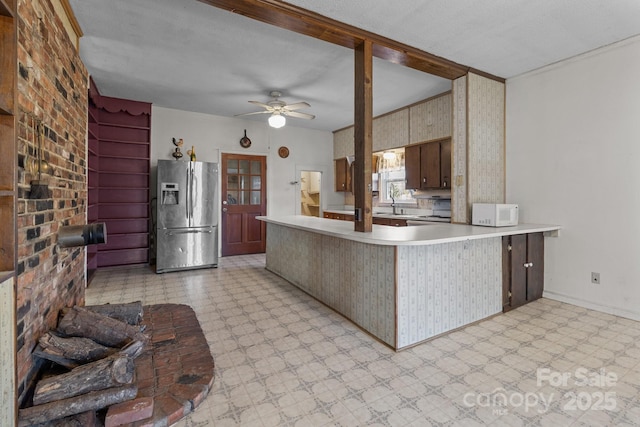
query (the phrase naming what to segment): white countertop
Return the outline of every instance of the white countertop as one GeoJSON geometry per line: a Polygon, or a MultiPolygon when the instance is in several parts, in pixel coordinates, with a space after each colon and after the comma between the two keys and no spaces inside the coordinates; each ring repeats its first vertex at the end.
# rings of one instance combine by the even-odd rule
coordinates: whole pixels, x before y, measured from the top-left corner
{"type": "Polygon", "coordinates": [[[538,232],[555,232],[562,228],[557,225],[524,224],[508,227],[488,227],[443,223],[427,223],[423,225],[404,227],[395,227],[379,225],[373,225],[372,232],[366,233],[354,231],[354,223],[350,221],[343,221],[298,215],[276,217],[262,216],[256,218],[266,222],[293,228],[370,244],[398,246],[405,245],[429,245],[468,240],[538,232]]]}

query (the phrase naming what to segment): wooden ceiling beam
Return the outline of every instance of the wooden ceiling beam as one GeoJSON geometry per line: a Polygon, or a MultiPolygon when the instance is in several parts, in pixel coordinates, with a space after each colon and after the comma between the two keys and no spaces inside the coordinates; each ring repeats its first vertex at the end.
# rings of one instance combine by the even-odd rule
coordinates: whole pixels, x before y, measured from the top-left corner
{"type": "MultiPolygon", "coordinates": [[[[373,56],[399,64],[434,75],[452,80],[464,76],[470,71],[478,72],[468,67],[410,46],[329,18],[302,8],[277,0],[198,0],[204,3],[266,23],[301,34],[352,49],[366,41],[372,42],[373,50],[373,56]]],[[[503,82],[503,78],[480,72],[486,77],[503,82]]]]}

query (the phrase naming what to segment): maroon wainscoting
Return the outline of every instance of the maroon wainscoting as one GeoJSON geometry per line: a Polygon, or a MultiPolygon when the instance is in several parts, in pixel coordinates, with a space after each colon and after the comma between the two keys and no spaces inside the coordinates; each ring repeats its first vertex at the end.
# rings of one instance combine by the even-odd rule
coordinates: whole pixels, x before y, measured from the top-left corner
{"type": "Polygon", "coordinates": [[[150,149],[151,104],[101,96],[92,81],[90,92],[89,119],[89,152],[88,169],[89,199],[88,214],[89,222],[105,222],[107,226],[107,244],[91,246],[88,250],[88,268],[90,274],[98,268],[122,265],[147,263],[149,259],[149,195],[150,149]]]}

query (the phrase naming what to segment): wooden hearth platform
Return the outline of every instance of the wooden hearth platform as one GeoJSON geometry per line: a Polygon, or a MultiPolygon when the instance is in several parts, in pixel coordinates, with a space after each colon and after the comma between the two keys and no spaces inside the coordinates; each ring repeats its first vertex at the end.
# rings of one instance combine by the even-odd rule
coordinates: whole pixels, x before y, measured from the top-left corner
{"type": "Polygon", "coordinates": [[[186,305],[174,304],[159,304],[144,306],[143,324],[147,325],[145,333],[151,337],[150,342],[142,355],[135,360],[136,381],[138,386],[138,397],[150,397],[154,399],[154,410],[151,418],[126,425],[131,427],[154,426],[170,426],[194,410],[205,398],[213,385],[214,377],[214,361],[202,329],[192,308],[186,305]]]}

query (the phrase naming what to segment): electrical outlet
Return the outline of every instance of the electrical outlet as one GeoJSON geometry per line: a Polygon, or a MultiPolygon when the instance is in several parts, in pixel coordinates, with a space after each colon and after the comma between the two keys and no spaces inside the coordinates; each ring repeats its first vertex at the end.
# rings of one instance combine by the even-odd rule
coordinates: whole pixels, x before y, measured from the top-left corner
{"type": "Polygon", "coordinates": [[[591,275],[591,282],[595,284],[600,284],[600,273],[594,272],[592,272],[591,275]]]}

